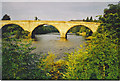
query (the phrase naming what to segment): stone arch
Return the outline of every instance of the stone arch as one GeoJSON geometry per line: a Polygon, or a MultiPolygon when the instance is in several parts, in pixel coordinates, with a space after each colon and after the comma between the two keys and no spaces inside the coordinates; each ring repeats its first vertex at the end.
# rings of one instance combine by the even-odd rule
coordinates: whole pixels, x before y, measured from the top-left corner
{"type": "Polygon", "coordinates": [[[21,33],[21,31],[24,31],[24,29],[19,25],[18,24],[13,24],[13,23],[11,24],[10,22],[9,24],[6,24],[1,27],[1,29],[0,29],[3,32],[1,33],[2,35],[1,35],[2,37],[6,37],[7,35],[4,35],[4,33],[8,32],[9,33],[9,32],[12,32],[16,30],[19,30],[19,34],[18,34],[18,32],[10,35],[15,35],[16,33],[17,37],[20,37],[20,35],[22,35],[22,34],[20,34],[21,33]],[[13,27],[12,29],[10,28],[9,30],[8,27],[10,27],[10,26],[13,27]],[[19,34],[20,34],[20,35],[19,34]]]}
{"type": "MultiPolygon", "coordinates": [[[[7,23],[9,24],[4,24],[3,27],[2,25],[0,29],[2,33],[1,33],[2,35],[4,30],[6,33],[7,30],[5,29],[8,28],[8,26],[14,25],[17,26],[23,30],[24,30],[20,25],[12,23],[7,23]],[[5,27],[6,27],[6,28],[5,28],[5,27]]],[[[16,27],[15,26],[15,28],[16,28],[16,27]]]]}
{"type": "Polygon", "coordinates": [[[6,26],[12,25],[16,25],[23,29],[24,31],[24,29],[21,25],[13,23],[9,23],[2,25],[2,27],[0,29],[1,29],[6,26]]]}
{"type": "Polygon", "coordinates": [[[23,30],[25,30],[24,26],[22,24],[16,23],[5,23],[1,25],[0,29],[5,26],[8,25],[16,25],[20,26],[23,30]]]}
{"type": "Polygon", "coordinates": [[[35,36],[33,34],[34,30],[40,26],[46,25],[50,25],[57,29],[59,33],[60,33],[59,29],[55,26],[50,24],[40,24],[38,25],[32,29],[31,33],[31,37],[34,38],[35,36]]]}
{"type": "Polygon", "coordinates": [[[91,28],[85,25],[74,25],[70,27],[69,27],[65,33],[65,37],[67,38],[67,34],[70,29],[73,28],[77,26],[82,26],[87,28],[93,33],[92,29],[89,29],[91,28]]]}

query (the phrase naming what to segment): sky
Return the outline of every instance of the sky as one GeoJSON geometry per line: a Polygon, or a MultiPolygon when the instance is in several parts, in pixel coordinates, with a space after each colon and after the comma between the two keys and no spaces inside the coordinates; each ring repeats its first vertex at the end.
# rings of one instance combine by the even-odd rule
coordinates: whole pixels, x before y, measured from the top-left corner
{"type": "Polygon", "coordinates": [[[34,20],[36,16],[37,17],[41,20],[54,20],[61,21],[78,20],[82,20],[92,16],[94,18],[92,19],[97,19],[96,15],[103,15],[104,9],[107,8],[108,8],[108,4],[116,4],[119,2],[2,2],[2,15],[1,19],[5,14],[8,14],[10,16],[11,20],[34,20]]]}

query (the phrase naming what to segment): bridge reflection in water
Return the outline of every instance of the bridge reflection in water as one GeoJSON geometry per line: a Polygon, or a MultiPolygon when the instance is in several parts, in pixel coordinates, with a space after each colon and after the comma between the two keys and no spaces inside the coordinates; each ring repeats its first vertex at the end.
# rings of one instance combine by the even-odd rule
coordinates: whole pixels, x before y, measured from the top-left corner
{"type": "Polygon", "coordinates": [[[68,41],[68,39],[63,37],[61,37],[59,41],[62,41],[60,42],[64,41],[68,41]]]}

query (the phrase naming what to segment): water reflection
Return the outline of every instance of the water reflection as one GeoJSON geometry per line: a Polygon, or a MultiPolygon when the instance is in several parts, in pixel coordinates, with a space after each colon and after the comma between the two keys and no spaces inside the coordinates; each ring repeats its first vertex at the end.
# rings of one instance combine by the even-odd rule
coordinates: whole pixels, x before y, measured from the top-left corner
{"type": "Polygon", "coordinates": [[[60,38],[59,42],[60,40],[61,42],[64,41],[64,42],[69,40],[66,38],[60,38]]]}

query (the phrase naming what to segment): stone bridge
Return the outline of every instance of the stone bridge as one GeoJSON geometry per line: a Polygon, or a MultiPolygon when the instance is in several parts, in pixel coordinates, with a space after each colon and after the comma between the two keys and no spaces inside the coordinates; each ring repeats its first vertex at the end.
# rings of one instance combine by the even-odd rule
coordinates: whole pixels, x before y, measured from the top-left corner
{"type": "Polygon", "coordinates": [[[87,22],[79,21],[81,22],[76,21],[78,22],[74,21],[50,21],[36,20],[1,20],[0,23],[0,29],[4,26],[6,25],[13,24],[19,25],[21,27],[25,30],[29,31],[30,32],[30,36],[31,36],[34,29],[40,25],[51,25],[55,27],[55,29],[56,27],[60,34],[60,37],[62,37],[66,38],[67,36],[67,34],[68,30],[72,28],[73,27],[81,25],[86,27],[90,29],[93,33],[97,31],[97,29],[100,24],[101,23],[93,22],[87,22]]]}

